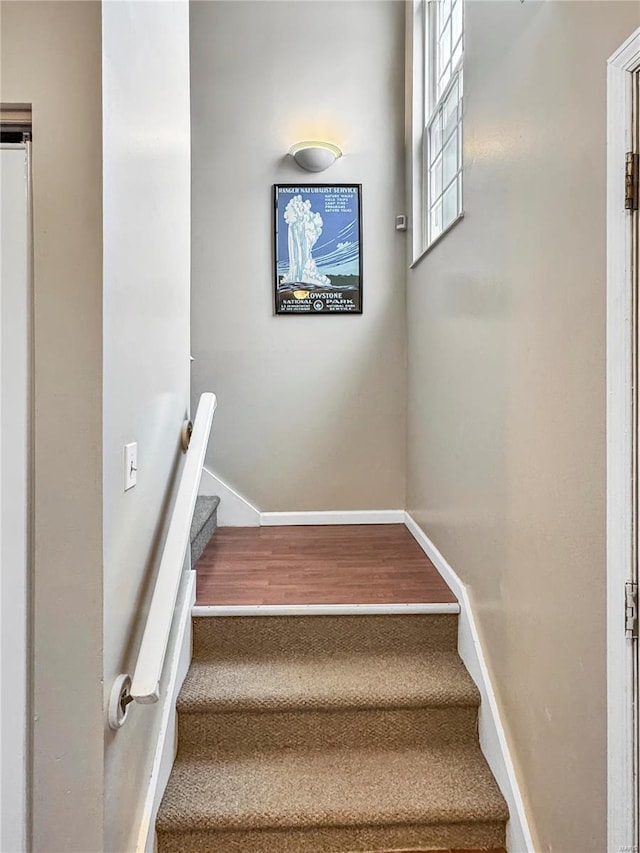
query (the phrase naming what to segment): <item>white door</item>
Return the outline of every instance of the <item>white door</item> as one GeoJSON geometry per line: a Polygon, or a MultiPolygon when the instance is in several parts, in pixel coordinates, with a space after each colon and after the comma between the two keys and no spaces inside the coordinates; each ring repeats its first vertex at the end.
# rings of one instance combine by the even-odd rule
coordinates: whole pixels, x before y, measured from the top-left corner
{"type": "Polygon", "coordinates": [[[638,773],[640,753],[638,699],[639,695],[638,591],[638,574],[640,551],[640,492],[638,487],[640,470],[640,280],[638,272],[638,261],[640,257],[640,216],[638,210],[638,185],[640,154],[639,116],[640,72],[636,71],[628,74],[630,89],[628,124],[628,151],[626,155],[625,194],[625,205],[629,223],[628,264],[631,292],[634,363],[632,378],[633,446],[631,499],[633,507],[633,518],[634,540],[630,557],[625,630],[630,656],[630,688],[626,700],[631,706],[628,711],[631,722],[632,734],[629,750],[631,754],[632,788],[633,805],[630,811],[632,819],[633,844],[629,845],[634,851],[639,851],[640,837],[638,804],[640,800],[640,779],[638,773]]]}
{"type": "Polygon", "coordinates": [[[640,27],[609,57],[607,74],[607,477],[607,633],[608,853],[638,850],[639,791],[638,786],[638,630],[637,605],[638,559],[640,552],[640,294],[638,275],[639,247],[638,196],[639,115],[640,27]]]}
{"type": "Polygon", "coordinates": [[[22,853],[27,847],[28,703],[28,611],[30,547],[30,331],[31,304],[30,263],[29,144],[2,145],[0,149],[0,512],[0,849],[3,853],[22,853]]]}
{"type": "Polygon", "coordinates": [[[640,214],[638,210],[640,191],[638,184],[640,177],[640,71],[635,71],[631,76],[631,151],[635,161],[633,165],[634,197],[630,210],[631,222],[631,273],[633,290],[636,362],[634,385],[635,437],[635,447],[633,471],[634,489],[634,506],[635,547],[631,565],[634,600],[635,629],[630,632],[636,636],[629,640],[633,648],[632,677],[632,700],[635,803],[634,814],[634,845],[636,852],[640,849],[640,758],[640,716],[638,710],[638,700],[640,696],[640,657],[638,637],[638,563],[640,552],[640,493],[638,485],[638,476],[640,472],[640,389],[638,381],[640,377],[640,277],[638,269],[640,258],[640,214]]]}

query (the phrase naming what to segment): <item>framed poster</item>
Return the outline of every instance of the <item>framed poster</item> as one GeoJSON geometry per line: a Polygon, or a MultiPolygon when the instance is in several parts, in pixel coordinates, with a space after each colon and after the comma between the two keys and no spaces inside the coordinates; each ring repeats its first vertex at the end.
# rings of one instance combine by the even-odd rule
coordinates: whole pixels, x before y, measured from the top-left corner
{"type": "Polygon", "coordinates": [[[297,314],[362,313],[362,253],[361,184],[274,185],[274,230],[275,314],[297,314]]]}

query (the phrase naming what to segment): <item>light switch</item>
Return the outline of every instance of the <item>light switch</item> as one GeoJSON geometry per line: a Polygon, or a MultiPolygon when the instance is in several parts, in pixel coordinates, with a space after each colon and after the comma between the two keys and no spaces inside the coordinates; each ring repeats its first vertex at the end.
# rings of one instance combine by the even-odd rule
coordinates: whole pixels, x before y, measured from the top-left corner
{"type": "Polygon", "coordinates": [[[124,445],[124,492],[134,487],[137,481],[137,442],[124,445]]]}

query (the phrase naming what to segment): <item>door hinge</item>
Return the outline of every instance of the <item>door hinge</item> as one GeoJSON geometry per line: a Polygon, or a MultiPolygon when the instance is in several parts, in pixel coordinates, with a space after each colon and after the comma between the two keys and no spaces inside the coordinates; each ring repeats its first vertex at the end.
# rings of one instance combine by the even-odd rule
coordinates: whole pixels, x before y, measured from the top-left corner
{"type": "Polygon", "coordinates": [[[627,639],[638,639],[638,584],[634,582],[627,582],[625,585],[625,631],[627,639]]]}
{"type": "Polygon", "coordinates": [[[625,160],[625,209],[630,210],[638,210],[639,161],[638,153],[632,152],[627,152],[625,160]]]}

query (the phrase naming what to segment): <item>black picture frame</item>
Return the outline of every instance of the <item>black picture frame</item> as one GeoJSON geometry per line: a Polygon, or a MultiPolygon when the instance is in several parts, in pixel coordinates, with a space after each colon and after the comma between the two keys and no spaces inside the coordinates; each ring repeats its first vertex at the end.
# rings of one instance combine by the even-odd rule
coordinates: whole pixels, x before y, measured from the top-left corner
{"type": "Polygon", "coordinates": [[[363,314],[362,235],[362,184],[295,184],[273,185],[273,206],[274,314],[281,315],[363,314]]]}

